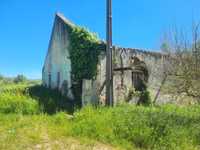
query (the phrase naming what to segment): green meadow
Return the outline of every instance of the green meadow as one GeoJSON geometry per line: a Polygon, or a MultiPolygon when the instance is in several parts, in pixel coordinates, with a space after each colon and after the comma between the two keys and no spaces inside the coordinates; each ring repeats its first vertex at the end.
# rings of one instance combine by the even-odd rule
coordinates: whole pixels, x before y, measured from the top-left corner
{"type": "Polygon", "coordinates": [[[65,98],[56,91],[47,89],[41,86],[39,82],[27,82],[23,83],[0,83],[0,149],[5,150],[41,149],[53,149],[57,150],[62,149],[71,149],[76,150],[83,149],[118,149],[143,150],[147,149],[158,150],[196,150],[200,149],[200,106],[196,105],[192,106],[177,106],[173,105],[151,106],[120,105],[113,108],[88,106],[81,109],[74,108],[73,102],[65,98]]]}

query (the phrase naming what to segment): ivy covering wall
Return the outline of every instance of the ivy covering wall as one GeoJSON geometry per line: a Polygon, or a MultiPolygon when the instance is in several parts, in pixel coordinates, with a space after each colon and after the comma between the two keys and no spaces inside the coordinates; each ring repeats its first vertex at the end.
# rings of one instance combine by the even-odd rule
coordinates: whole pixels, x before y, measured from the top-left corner
{"type": "Polygon", "coordinates": [[[95,78],[97,74],[97,65],[99,61],[99,55],[106,50],[106,45],[104,42],[100,41],[96,34],[90,32],[86,29],[82,27],[74,26],[68,26],[68,32],[70,40],[70,45],[69,50],[72,68],[72,78],[73,86],[72,88],[75,99],[78,105],[81,106],[82,81],[84,79],[95,79],[95,78]]]}
{"type": "MultiPolygon", "coordinates": [[[[71,66],[72,70],[71,71],[72,87],[72,91],[74,96],[75,102],[77,106],[81,106],[82,104],[82,100],[81,102],[82,96],[82,83],[83,79],[87,79],[90,80],[95,79],[98,73],[97,67],[100,60],[99,59],[100,54],[103,53],[105,54],[106,50],[106,44],[100,40],[96,34],[92,33],[88,30],[85,28],[73,25],[69,23],[65,24],[67,28],[67,31],[70,43],[68,48],[71,62],[71,66]]],[[[141,98],[146,97],[143,99],[147,100],[148,94],[148,92],[146,95],[146,87],[143,87],[145,88],[141,90],[141,98]]],[[[142,101],[142,103],[146,103],[146,101],[142,101]]]]}
{"type": "Polygon", "coordinates": [[[90,32],[84,28],[75,26],[69,30],[70,44],[70,55],[72,63],[72,69],[73,79],[78,80],[87,79],[91,79],[95,77],[97,73],[97,69],[98,59],[99,56],[102,51],[105,51],[105,44],[99,40],[97,36],[93,33],[90,32]]]}

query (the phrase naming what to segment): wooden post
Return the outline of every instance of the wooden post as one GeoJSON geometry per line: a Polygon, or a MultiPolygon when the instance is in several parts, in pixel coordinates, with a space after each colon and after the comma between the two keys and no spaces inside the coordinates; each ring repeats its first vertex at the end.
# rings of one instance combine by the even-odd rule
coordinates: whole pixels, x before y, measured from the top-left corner
{"type": "Polygon", "coordinates": [[[112,59],[112,0],[107,0],[107,17],[106,34],[107,32],[106,37],[107,41],[106,52],[106,105],[109,106],[113,106],[113,76],[112,59]]]}

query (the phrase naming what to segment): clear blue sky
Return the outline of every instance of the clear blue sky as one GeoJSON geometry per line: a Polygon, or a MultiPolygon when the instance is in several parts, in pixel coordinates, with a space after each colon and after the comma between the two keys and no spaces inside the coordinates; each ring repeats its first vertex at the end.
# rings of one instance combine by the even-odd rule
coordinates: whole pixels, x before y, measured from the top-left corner
{"type": "MultiPolygon", "coordinates": [[[[55,12],[61,12],[69,19],[76,24],[89,28],[90,30],[99,34],[100,38],[105,39],[105,0],[0,0],[0,74],[8,76],[14,76],[18,74],[24,74],[30,78],[41,78],[41,72],[49,41],[55,12]]],[[[159,49],[160,39],[163,32],[167,30],[170,26],[175,24],[181,27],[191,27],[192,21],[193,19],[200,20],[200,0],[122,0],[113,0],[113,38],[114,44],[126,47],[153,49],[159,49]]]]}

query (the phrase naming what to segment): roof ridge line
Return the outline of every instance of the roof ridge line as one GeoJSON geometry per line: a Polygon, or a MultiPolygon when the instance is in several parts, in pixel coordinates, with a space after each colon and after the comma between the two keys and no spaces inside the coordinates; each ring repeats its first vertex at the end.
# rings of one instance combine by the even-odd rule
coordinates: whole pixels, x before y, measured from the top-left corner
{"type": "Polygon", "coordinates": [[[62,13],[58,12],[56,12],[55,16],[59,18],[65,23],[69,25],[75,26],[75,24],[64,16],[62,13]]]}

